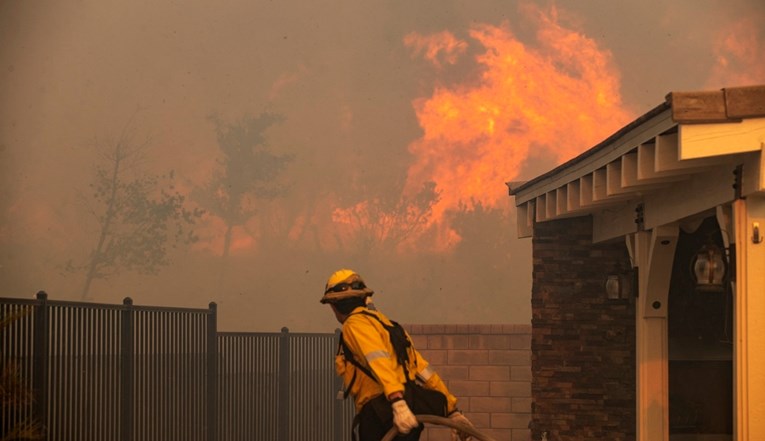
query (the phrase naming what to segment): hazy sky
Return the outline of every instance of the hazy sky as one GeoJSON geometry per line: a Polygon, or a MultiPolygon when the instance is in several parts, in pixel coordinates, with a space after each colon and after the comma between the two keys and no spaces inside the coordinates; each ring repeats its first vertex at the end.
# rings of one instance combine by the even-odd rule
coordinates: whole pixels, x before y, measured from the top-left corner
{"type": "Polygon", "coordinates": [[[357,268],[376,292],[376,303],[393,318],[406,323],[527,323],[530,319],[531,261],[529,239],[516,240],[513,203],[503,182],[531,178],[590,147],[661,102],[668,92],[765,83],[765,2],[758,0],[696,0],[615,2],[611,0],[541,2],[428,0],[424,1],[120,1],[106,0],[52,1],[0,0],[0,280],[6,297],[27,297],[44,288],[53,299],[78,299],[83,276],[62,271],[68,259],[82,261],[94,247],[97,227],[87,212],[87,190],[101,151],[128,125],[136,139],[150,139],[146,168],[156,173],[174,169],[181,191],[188,193],[210,180],[220,155],[211,116],[232,123],[270,111],[285,118],[266,133],[272,152],[294,157],[280,181],[288,191],[274,201],[257,201],[258,213],[235,231],[232,254],[222,281],[218,278],[223,233],[221,220],[206,215],[197,226],[201,242],[173,255],[173,264],[157,276],[127,274],[94,284],[95,301],[117,303],[129,295],[139,304],[205,307],[210,300],[219,303],[221,329],[330,331],[337,326],[327,307],[318,304],[327,275],[341,267],[357,268]],[[425,230],[398,242],[389,239],[406,228],[379,208],[409,200],[430,181],[440,195],[425,230]],[[389,242],[359,240],[372,229],[389,242]]]}

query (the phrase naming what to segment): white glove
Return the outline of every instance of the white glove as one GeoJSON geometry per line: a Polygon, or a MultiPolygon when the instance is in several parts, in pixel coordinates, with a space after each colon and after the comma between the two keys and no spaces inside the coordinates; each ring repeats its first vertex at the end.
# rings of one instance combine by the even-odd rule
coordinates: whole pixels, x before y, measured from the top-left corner
{"type": "Polygon", "coordinates": [[[399,399],[391,404],[393,413],[393,422],[400,434],[408,434],[413,429],[419,426],[419,423],[407,404],[403,399],[399,399]]]}
{"type": "MultiPolygon", "coordinates": [[[[474,427],[470,421],[459,411],[454,411],[449,417],[451,421],[457,422],[469,427],[474,427]]],[[[452,428],[451,433],[451,437],[452,441],[467,441],[473,438],[469,434],[460,431],[456,429],[452,428]]]]}

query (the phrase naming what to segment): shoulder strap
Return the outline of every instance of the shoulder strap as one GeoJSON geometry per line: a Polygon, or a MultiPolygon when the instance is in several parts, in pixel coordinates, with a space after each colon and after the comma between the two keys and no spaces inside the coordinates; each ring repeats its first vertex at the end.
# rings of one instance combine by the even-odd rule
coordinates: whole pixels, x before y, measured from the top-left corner
{"type": "Polygon", "coordinates": [[[346,359],[348,361],[358,368],[372,379],[375,379],[373,373],[366,367],[356,360],[353,354],[350,349],[347,345],[343,337],[342,332],[340,335],[340,343],[342,350],[343,355],[346,359]]]}
{"type": "MultiPolygon", "coordinates": [[[[374,318],[388,331],[390,340],[396,354],[397,363],[404,369],[405,378],[407,382],[411,381],[409,377],[408,362],[409,364],[409,355],[408,351],[412,344],[401,325],[390,319],[391,325],[387,325],[379,316],[367,311],[363,310],[348,315],[362,314],[374,318]]],[[[356,360],[346,343],[341,332],[340,339],[340,343],[343,354],[347,361],[348,361],[358,368],[374,381],[378,381],[371,371],[356,360]]],[[[347,396],[355,378],[355,373],[344,395],[347,396]]]]}
{"type": "MultiPolygon", "coordinates": [[[[350,349],[347,345],[341,331],[340,336],[340,341],[338,351],[338,353],[342,352],[343,357],[370,378],[377,382],[376,378],[371,371],[356,360],[353,354],[350,349]]],[[[347,387],[343,393],[343,398],[346,399],[347,398],[354,383],[356,378],[357,371],[354,370],[352,377],[347,387]]]]}
{"type": "Polygon", "coordinates": [[[363,314],[374,318],[388,331],[391,343],[396,353],[397,362],[401,365],[407,374],[406,377],[408,380],[408,373],[407,369],[409,360],[409,349],[413,346],[406,333],[403,327],[398,323],[390,319],[391,325],[388,325],[381,320],[378,316],[367,311],[362,310],[356,314],[363,314]]]}

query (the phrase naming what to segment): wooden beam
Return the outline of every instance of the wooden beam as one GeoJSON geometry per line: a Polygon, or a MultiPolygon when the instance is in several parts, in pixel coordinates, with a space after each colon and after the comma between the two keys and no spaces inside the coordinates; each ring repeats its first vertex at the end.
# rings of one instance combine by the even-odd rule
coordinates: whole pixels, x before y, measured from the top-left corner
{"type": "Polygon", "coordinates": [[[607,189],[608,185],[608,175],[606,167],[595,170],[592,174],[592,201],[602,201],[608,199],[608,193],[607,189]]]}
{"type": "Polygon", "coordinates": [[[546,201],[546,194],[538,196],[535,200],[535,222],[541,222],[547,220],[546,201]]]}
{"type": "Polygon", "coordinates": [[[677,126],[671,117],[671,109],[667,108],[611,142],[599,145],[577,158],[570,161],[566,167],[560,168],[555,173],[551,172],[534,179],[534,184],[524,188],[514,190],[516,205],[533,199],[544,193],[551,191],[589,174],[610,162],[619,158],[623,153],[633,149],[642,143],[649,141],[658,134],[667,132],[677,126]]]}
{"type": "Polygon", "coordinates": [[[686,175],[669,174],[671,175],[660,176],[655,171],[653,167],[654,160],[653,151],[650,151],[651,155],[640,154],[645,144],[638,147],[637,151],[622,156],[621,179],[621,185],[626,188],[641,185],[672,182],[684,179],[686,175]],[[647,166],[650,166],[650,176],[649,174],[647,166]]]}
{"type": "Polygon", "coordinates": [[[554,190],[547,193],[545,199],[546,206],[545,207],[546,212],[545,219],[551,220],[556,218],[557,194],[555,190],[554,190]]]}
{"type": "Polygon", "coordinates": [[[609,196],[614,196],[627,193],[632,193],[635,191],[629,190],[625,190],[621,185],[621,161],[619,160],[608,164],[606,168],[606,194],[609,196]]]}
{"type": "Polygon", "coordinates": [[[651,143],[649,144],[642,144],[638,146],[637,155],[638,168],[637,173],[637,179],[648,179],[663,176],[671,176],[675,173],[667,172],[661,172],[656,170],[656,143],[651,143]]]}
{"type": "Polygon", "coordinates": [[[727,117],[732,118],[757,117],[765,116],[765,85],[758,85],[754,86],[750,86],[727,88],[724,89],[726,109],[727,117]]]}
{"type": "Polygon", "coordinates": [[[548,221],[562,218],[577,217],[588,213],[582,213],[580,209],[578,212],[572,212],[568,210],[567,203],[568,196],[567,193],[567,187],[562,187],[539,196],[533,201],[536,208],[529,208],[530,211],[533,211],[536,217],[531,223],[548,221]]]}
{"type": "Polygon", "coordinates": [[[532,237],[533,233],[533,216],[534,202],[530,201],[516,207],[517,213],[516,212],[517,235],[518,238],[532,237]]]}
{"type": "Polygon", "coordinates": [[[527,225],[531,228],[533,228],[533,225],[536,220],[535,216],[536,214],[536,200],[532,200],[527,203],[528,207],[527,216],[527,225]]]}
{"type": "MultiPolygon", "coordinates": [[[[630,185],[625,185],[625,180],[623,177],[623,167],[622,163],[624,156],[622,160],[609,163],[606,168],[606,178],[607,188],[606,192],[609,197],[620,196],[624,198],[632,198],[637,194],[655,189],[660,187],[660,185],[654,184],[640,184],[636,182],[630,182],[630,185]]],[[[636,171],[633,169],[631,174],[636,174],[636,171]]]]}
{"type": "Polygon", "coordinates": [[[667,97],[671,104],[673,120],[679,123],[700,123],[734,121],[742,118],[759,117],[765,116],[765,85],[757,85],[753,86],[733,87],[715,91],[672,92],[667,97]]]}
{"type": "Polygon", "coordinates": [[[735,193],[732,187],[734,180],[733,167],[722,166],[706,173],[694,175],[689,179],[672,185],[671,191],[659,191],[643,196],[644,206],[644,228],[649,229],[685,218],[704,211],[715,206],[731,202],[735,197],[735,193]]]}
{"type": "Polygon", "coordinates": [[[680,161],[679,156],[678,136],[676,132],[675,134],[660,135],[656,137],[654,146],[655,152],[655,169],[657,173],[666,174],[676,174],[695,173],[696,171],[719,165],[719,158],[703,158],[686,160],[680,161]]]}
{"type": "Polygon", "coordinates": [[[754,194],[761,194],[765,193],[765,148],[759,152],[737,155],[737,161],[729,166],[733,170],[738,165],[742,166],[743,175],[741,179],[743,197],[754,194]]]}
{"type": "MultiPolygon", "coordinates": [[[[578,179],[567,184],[567,193],[566,191],[567,199],[567,205],[568,211],[573,212],[579,211],[582,207],[581,202],[581,179],[578,179]]],[[[590,195],[590,201],[591,199],[591,193],[590,195]]]]}
{"type": "Polygon", "coordinates": [[[677,134],[661,135],[657,137],[654,143],[639,145],[638,152],[638,175],[639,179],[649,179],[657,177],[684,176],[689,174],[703,171],[711,167],[720,164],[712,158],[706,158],[682,161],[682,163],[678,158],[677,134]]]}
{"type": "MultiPolygon", "coordinates": [[[[735,181],[735,164],[724,164],[703,173],[692,175],[690,179],[672,184],[671,191],[658,191],[646,194],[642,198],[644,205],[644,228],[649,229],[696,215],[716,206],[728,204],[734,200],[736,195],[733,185],[735,181]]],[[[742,196],[747,197],[751,195],[762,194],[754,187],[760,180],[759,166],[761,159],[761,154],[748,154],[740,157],[743,171],[743,189],[742,196]]]]}
{"type": "Polygon", "coordinates": [[[765,143],[765,118],[751,118],[738,123],[699,124],[687,125],[679,125],[679,159],[684,160],[697,158],[714,157],[742,153],[760,151],[765,143]]]}
{"type": "Polygon", "coordinates": [[[569,213],[568,207],[567,186],[563,186],[555,190],[556,196],[555,198],[556,202],[555,213],[556,217],[564,216],[569,213]]]}
{"type": "Polygon", "coordinates": [[[599,169],[591,174],[583,176],[579,181],[580,191],[580,207],[585,209],[607,205],[612,203],[606,193],[606,173],[605,169],[599,169]]]}
{"type": "Polygon", "coordinates": [[[638,202],[634,201],[621,201],[615,204],[610,205],[606,208],[598,210],[592,212],[593,226],[593,230],[592,237],[593,243],[597,243],[618,238],[633,233],[637,230],[637,226],[635,222],[635,208],[638,202]]]}
{"type": "Polygon", "coordinates": [[[592,202],[591,179],[591,175],[589,179],[585,179],[588,183],[582,184],[581,179],[571,182],[564,187],[557,190],[556,195],[557,204],[558,208],[557,213],[557,218],[566,218],[586,215],[601,207],[611,204],[609,201],[599,202],[592,202]],[[583,185],[590,190],[581,190],[583,185]]]}
{"type": "Polygon", "coordinates": [[[608,194],[608,184],[609,176],[607,168],[597,169],[591,176],[592,186],[592,205],[601,207],[628,200],[636,195],[634,193],[616,194],[608,194]]]}
{"type": "Polygon", "coordinates": [[[726,113],[725,98],[723,91],[678,92],[671,92],[668,97],[671,103],[672,109],[672,117],[675,122],[682,123],[698,123],[727,121],[728,117],[726,113]]]}

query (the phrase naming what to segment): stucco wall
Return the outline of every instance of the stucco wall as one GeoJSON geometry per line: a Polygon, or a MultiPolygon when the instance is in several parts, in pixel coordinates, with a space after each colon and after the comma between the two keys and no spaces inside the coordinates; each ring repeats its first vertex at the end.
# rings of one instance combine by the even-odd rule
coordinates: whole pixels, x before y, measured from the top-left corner
{"type": "MultiPolygon", "coordinates": [[[[459,400],[458,406],[479,429],[498,440],[507,441],[528,441],[531,412],[531,327],[527,325],[405,325],[417,348],[446,382],[450,390],[459,400]]],[[[451,441],[449,430],[431,426],[422,436],[421,441],[451,441]]]]}
{"type": "Polygon", "coordinates": [[[549,441],[598,440],[632,440],[635,436],[635,311],[634,298],[608,300],[604,287],[606,276],[630,269],[629,258],[624,241],[592,245],[591,237],[592,225],[589,216],[535,224],[533,244],[532,331],[532,394],[533,400],[532,439],[539,440],[546,430],[549,441]]]}

